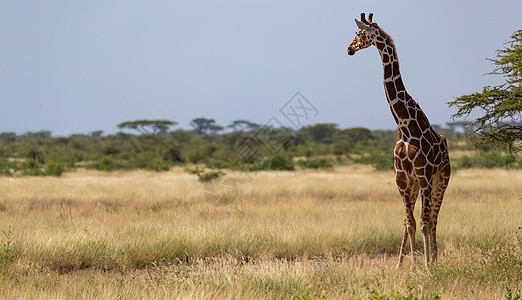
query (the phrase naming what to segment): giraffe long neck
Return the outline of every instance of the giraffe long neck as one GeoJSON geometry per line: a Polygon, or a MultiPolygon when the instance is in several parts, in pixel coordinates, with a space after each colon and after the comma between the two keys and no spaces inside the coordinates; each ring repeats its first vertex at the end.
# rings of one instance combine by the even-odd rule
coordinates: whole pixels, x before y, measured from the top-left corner
{"type": "Polygon", "coordinates": [[[393,116],[397,124],[399,130],[403,137],[407,138],[414,137],[420,137],[425,130],[431,128],[430,123],[418,104],[407,92],[404,86],[400,72],[397,53],[393,42],[389,36],[383,32],[379,32],[377,36],[376,46],[381,56],[384,72],[384,84],[386,96],[393,116]]]}

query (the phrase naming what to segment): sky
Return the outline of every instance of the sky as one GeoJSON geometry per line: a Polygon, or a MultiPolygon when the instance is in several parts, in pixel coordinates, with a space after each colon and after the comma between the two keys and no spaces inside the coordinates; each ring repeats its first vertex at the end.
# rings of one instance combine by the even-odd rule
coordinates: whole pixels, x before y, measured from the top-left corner
{"type": "Polygon", "coordinates": [[[375,46],[348,57],[346,50],[353,39],[357,28],[353,20],[363,12],[374,12],[374,21],[394,39],[406,88],[434,124],[444,125],[450,121],[455,108],[448,108],[447,102],[461,95],[481,91],[483,86],[499,84],[503,78],[483,75],[493,69],[487,58],[493,58],[514,31],[522,28],[522,1],[368,1],[271,1],[153,1],[120,0],[58,1],[1,0],[0,8],[0,132],[12,131],[21,134],[28,131],[49,130],[58,136],[102,130],[106,133],[116,133],[118,123],[138,119],[165,119],[179,122],[178,128],[190,129],[190,120],[200,117],[212,118],[225,127],[235,120],[244,119],[263,124],[275,118],[286,125],[280,111],[298,91],[315,109],[308,123],[336,123],[342,128],[363,127],[371,129],[396,129],[384,94],[382,64],[375,46]]]}

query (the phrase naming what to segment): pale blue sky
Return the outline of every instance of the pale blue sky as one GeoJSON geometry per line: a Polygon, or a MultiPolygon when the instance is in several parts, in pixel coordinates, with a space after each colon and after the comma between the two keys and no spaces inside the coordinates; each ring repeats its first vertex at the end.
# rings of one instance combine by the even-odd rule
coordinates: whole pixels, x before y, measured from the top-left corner
{"type": "Polygon", "coordinates": [[[57,136],[101,130],[114,133],[118,122],[137,119],[166,119],[178,121],[181,127],[188,128],[190,120],[197,117],[213,118],[224,126],[239,118],[265,124],[298,90],[319,110],[315,122],[338,123],[342,128],[360,126],[372,129],[394,129],[395,125],[386,101],[382,83],[382,67],[377,50],[373,47],[349,57],[345,52],[357,29],[353,19],[363,12],[374,12],[374,20],[395,39],[401,66],[401,70],[407,90],[420,104],[433,124],[446,124],[452,111],[445,104],[456,96],[480,90],[484,85],[499,83],[499,78],[483,75],[493,67],[485,58],[492,57],[515,30],[522,29],[522,1],[255,1],[57,1],[2,0],[0,4],[0,132],[50,130],[57,136]]]}

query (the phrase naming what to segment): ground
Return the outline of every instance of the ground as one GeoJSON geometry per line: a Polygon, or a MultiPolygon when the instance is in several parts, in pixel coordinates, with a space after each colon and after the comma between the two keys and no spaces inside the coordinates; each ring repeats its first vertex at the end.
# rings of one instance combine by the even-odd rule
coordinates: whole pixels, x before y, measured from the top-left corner
{"type": "MultiPolygon", "coordinates": [[[[81,169],[58,178],[40,177],[0,177],[0,298],[108,298],[141,299],[145,298],[246,299],[337,299],[341,298],[368,299],[408,299],[457,298],[484,299],[503,298],[522,286],[522,231],[521,194],[522,170],[479,169],[459,170],[453,174],[440,214],[439,225],[439,261],[427,269],[422,264],[422,253],[418,253],[416,264],[407,256],[402,268],[396,269],[404,216],[404,209],[391,172],[377,172],[368,167],[355,165],[327,171],[264,172],[245,174],[228,171],[228,189],[222,184],[209,189],[181,168],[162,173],[139,171],[105,173],[81,169]]],[[[422,251],[421,235],[417,232],[417,248],[422,251]]],[[[417,221],[420,210],[420,201],[416,210],[417,221]]]]}

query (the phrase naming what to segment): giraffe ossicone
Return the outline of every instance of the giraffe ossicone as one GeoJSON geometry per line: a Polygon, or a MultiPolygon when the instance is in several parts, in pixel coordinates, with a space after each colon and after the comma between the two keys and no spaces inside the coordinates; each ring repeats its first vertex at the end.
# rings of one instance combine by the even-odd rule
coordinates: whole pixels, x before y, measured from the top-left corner
{"type": "Polygon", "coordinates": [[[347,50],[348,55],[353,55],[358,51],[374,45],[378,50],[383,64],[384,82],[385,93],[394,119],[398,127],[398,139],[394,151],[394,170],[396,183],[405,205],[406,215],[403,225],[403,236],[400,249],[398,267],[402,262],[405,255],[406,242],[410,239],[411,256],[414,262],[416,222],[413,213],[416,200],[420,191],[422,202],[421,218],[419,222],[423,237],[425,260],[425,265],[428,266],[430,259],[430,251],[433,262],[437,259],[436,231],[438,214],[441,206],[445,191],[448,185],[451,172],[447,144],[444,136],[435,131],[419,105],[407,92],[402,81],[395,44],[389,35],[378,26],[374,21],[371,13],[367,21],[363,12],[360,20],[355,20],[358,28],[354,39],[347,50]]]}

